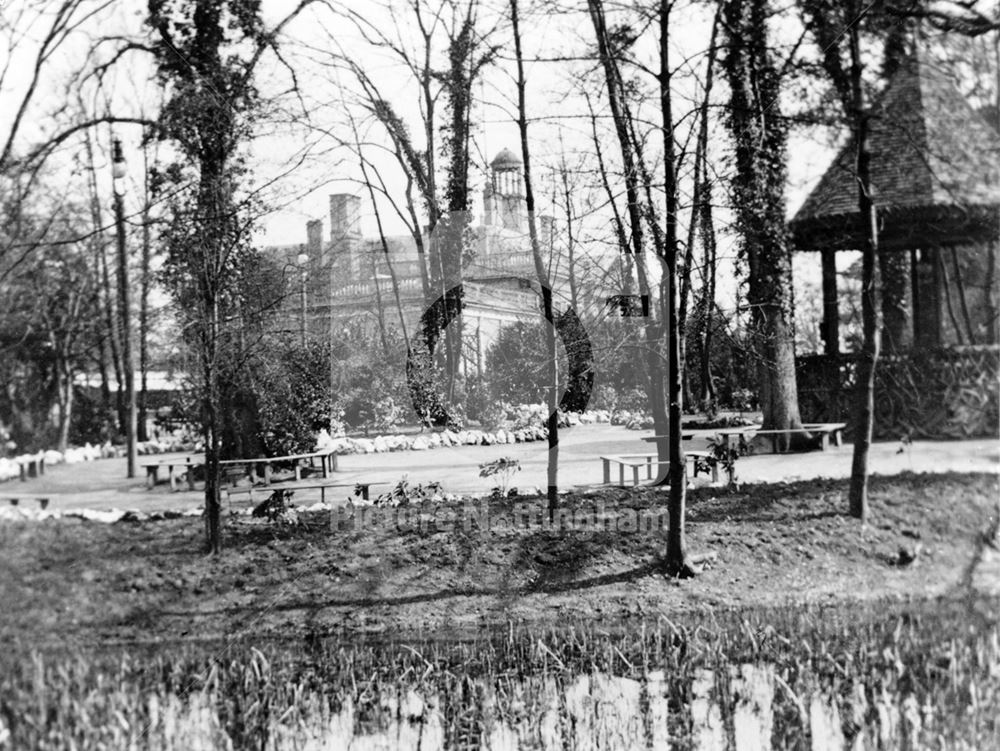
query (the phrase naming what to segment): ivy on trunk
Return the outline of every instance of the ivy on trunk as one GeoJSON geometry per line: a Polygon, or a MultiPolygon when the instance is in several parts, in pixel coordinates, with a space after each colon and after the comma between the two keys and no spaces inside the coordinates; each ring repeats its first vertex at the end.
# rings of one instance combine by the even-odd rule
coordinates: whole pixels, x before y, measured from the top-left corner
{"type": "MultiPolygon", "coordinates": [[[[726,120],[735,146],[735,171],[730,190],[740,238],[740,260],[746,265],[751,342],[758,368],[764,429],[788,430],[802,427],[795,376],[791,259],[787,230],[785,193],[787,153],[787,123],[779,111],[780,74],[768,41],[769,0],[726,0],[722,12],[727,51],[722,60],[731,91],[726,120]]],[[[793,434],[802,440],[803,433],[793,434]]]]}

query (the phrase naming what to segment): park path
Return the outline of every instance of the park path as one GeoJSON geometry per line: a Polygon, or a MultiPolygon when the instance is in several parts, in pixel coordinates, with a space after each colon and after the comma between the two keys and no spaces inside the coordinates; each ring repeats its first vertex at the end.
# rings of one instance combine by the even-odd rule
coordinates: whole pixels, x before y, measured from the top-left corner
{"type": "MultiPolygon", "coordinates": [[[[445,492],[464,494],[488,492],[494,483],[493,478],[479,478],[479,464],[506,456],[520,460],[522,470],[513,477],[512,485],[527,493],[546,485],[547,448],[544,440],[530,443],[438,448],[428,450],[341,456],[336,480],[348,484],[358,481],[385,483],[372,489],[379,493],[406,477],[410,484],[440,482],[445,492]]],[[[190,509],[201,505],[201,491],[170,492],[164,484],[147,491],[141,467],[139,478],[125,479],[125,459],[106,459],[94,462],[50,467],[44,477],[22,482],[15,480],[0,484],[0,499],[19,494],[50,495],[52,509],[133,509],[144,511],[190,509]]],[[[962,441],[916,441],[901,450],[898,443],[875,443],[871,450],[870,466],[875,474],[889,475],[904,472],[1000,472],[1000,442],[988,439],[962,441]]],[[[601,454],[649,453],[652,447],[640,439],[649,431],[632,431],[609,425],[583,425],[561,432],[559,485],[565,489],[599,485],[602,480],[601,454]]],[[[790,481],[821,477],[840,478],[850,476],[852,446],[846,445],[826,451],[784,455],[757,455],[741,458],[737,464],[737,480],[746,483],[790,481]]],[[[698,434],[684,445],[688,449],[705,449],[705,437],[698,434]]],[[[709,479],[703,475],[692,482],[696,485],[705,484],[709,479]]],[[[300,492],[299,502],[309,502],[311,497],[300,492]]]]}
{"type": "MultiPolygon", "coordinates": [[[[347,476],[397,482],[405,473],[411,483],[441,482],[447,491],[462,493],[488,492],[495,482],[491,478],[478,478],[478,464],[504,456],[514,457],[521,462],[522,470],[514,476],[513,484],[522,489],[544,488],[546,483],[547,449],[544,441],[525,444],[461,447],[394,454],[349,455],[341,457],[340,466],[347,476]]],[[[898,443],[876,443],[871,447],[870,466],[875,474],[891,475],[906,471],[923,472],[1000,472],[1000,442],[985,439],[965,441],[916,441],[901,451],[898,443]]],[[[608,425],[577,426],[560,435],[560,486],[571,487],[599,485],[602,481],[601,454],[650,453],[654,448],[640,439],[651,431],[631,431],[608,425]]],[[[838,478],[850,476],[853,447],[847,444],[824,451],[781,455],[765,454],[741,458],[737,463],[737,480],[749,483],[787,481],[824,477],[838,478]]],[[[707,431],[684,443],[687,450],[705,450],[707,431]]],[[[703,474],[693,482],[697,486],[710,481],[703,474]]]]}

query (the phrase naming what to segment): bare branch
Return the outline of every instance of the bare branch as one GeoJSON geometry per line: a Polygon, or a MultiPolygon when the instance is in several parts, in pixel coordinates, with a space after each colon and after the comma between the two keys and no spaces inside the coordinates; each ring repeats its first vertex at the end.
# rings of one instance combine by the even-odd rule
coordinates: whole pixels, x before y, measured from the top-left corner
{"type": "Polygon", "coordinates": [[[111,5],[114,0],[105,0],[78,16],[77,11],[86,6],[86,0],[63,0],[56,10],[51,23],[42,38],[35,55],[28,85],[15,112],[0,154],[0,172],[9,166],[15,142],[20,131],[26,113],[34,98],[44,69],[54,53],[70,35],[88,21],[111,5]]]}

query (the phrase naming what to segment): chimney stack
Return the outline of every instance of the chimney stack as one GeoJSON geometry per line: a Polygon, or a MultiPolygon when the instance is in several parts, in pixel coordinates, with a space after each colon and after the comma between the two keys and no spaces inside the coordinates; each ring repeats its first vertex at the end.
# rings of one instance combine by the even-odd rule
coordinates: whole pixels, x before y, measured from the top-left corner
{"type": "Polygon", "coordinates": [[[322,221],[321,219],[307,221],[307,245],[309,255],[314,258],[318,258],[321,254],[322,238],[322,221]]]}
{"type": "Polygon", "coordinates": [[[330,204],[330,216],[331,226],[330,231],[332,263],[337,266],[343,279],[354,282],[362,277],[362,242],[360,220],[361,198],[351,194],[333,194],[329,196],[330,204]]]}
{"type": "Polygon", "coordinates": [[[352,194],[331,194],[330,199],[331,240],[336,241],[348,237],[360,237],[360,217],[361,201],[359,197],[352,194]]]}

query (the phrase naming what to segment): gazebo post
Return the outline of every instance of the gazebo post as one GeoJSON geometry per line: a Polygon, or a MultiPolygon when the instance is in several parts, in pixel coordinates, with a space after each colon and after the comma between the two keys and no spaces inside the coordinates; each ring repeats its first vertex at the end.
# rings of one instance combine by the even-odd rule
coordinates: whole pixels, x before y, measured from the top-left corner
{"type": "Polygon", "coordinates": [[[839,314],[836,272],[836,251],[832,248],[826,248],[821,251],[822,273],[823,318],[821,332],[821,337],[824,342],[824,353],[828,356],[835,356],[839,354],[839,314]]]}
{"type": "Polygon", "coordinates": [[[921,307],[922,303],[920,292],[918,257],[918,252],[916,248],[911,248],[909,252],[910,284],[912,329],[913,345],[916,347],[920,345],[918,334],[920,330],[920,323],[922,315],[921,307]]]}
{"type": "Polygon", "coordinates": [[[942,345],[941,296],[942,282],[939,275],[938,248],[935,243],[928,241],[914,255],[915,260],[912,268],[914,292],[914,343],[917,348],[936,348],[942,345]]]}
{"type": "Polygon", "coordinates": [[[882,342],[886,354],[900,353],[911,346],[913,336],[912,313],[908,308],[912,305],[912,278],[911,259],[908,250],[882,249],[879,256],[879,265],[881,280],[883,325],[882,342]]]}

